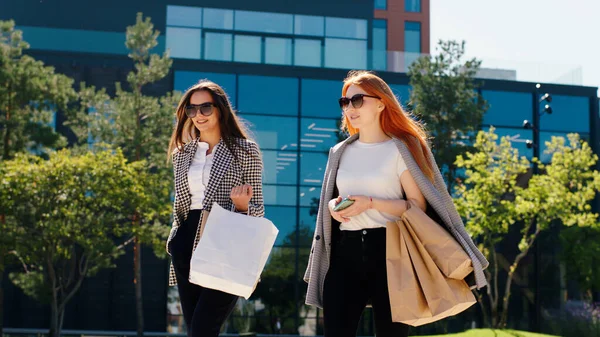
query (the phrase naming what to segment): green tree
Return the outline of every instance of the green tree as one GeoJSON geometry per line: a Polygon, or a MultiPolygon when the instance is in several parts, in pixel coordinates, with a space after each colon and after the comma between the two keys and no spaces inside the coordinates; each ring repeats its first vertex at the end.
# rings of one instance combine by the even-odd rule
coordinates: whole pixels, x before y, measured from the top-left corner
{"type": "Polygon", "coordinates": [[[488,132],[480,131],[474,147],[476,151],[457,158],[456,165],[466,170],[466,179],[457,186],[455,202],[459,212],[466,220],[467,229],[481,245],[481,249],[491,263],[490,267],[486,272],[488,283],[487,292],[490,308],[486,309],[481,297],[480,301],[486,322],[494,327],[505,327],[507,322],[508,306],[511,293],[511,286],[520,262],[528,253],[540,233],[548,229],[551,223],[560,221],[565,227],[598,228],[597,215],[591,211],[590,202],[600,190],[600,173],[593,168],[598,159],[587,143],[581,140],[577,134],[568,134],[568,141],[561,137],[553,137],[551,141],[546,143],[547,151],[551,156],[551,162],[545,165],[539,164],[541,174],[533,174],[527,182],[523,183],[526,173],[531,172],[531,163],[527,158],[519,156],[518,150],[512,147],[509,138],[503,137],[499,143],[493,128],[488,132]],[[496,247],[506,236],[512,226],[520,226],[521,239],[518,243],[518,253],[509,264],[507,277],[503,291],[500,294],[499,283],[500,259],[507,259],[496,252],[496,247]]]}
{"type": "Polygon", "coordinates": [[[44,155],[49,148],[65,147],[66,141],[64,137],[55,132],[51,125],[53,111],[66,108],[67,104],[76,99],[76,93],[72,87],[73,80],[61,74],[56,74],[53,67],[45,66],[42,62],[22,53],[30,46],[23,40],[21,31],[15,29],[15,22],[11,21],[0,21],[0,130],[2,134],[0,138],[1,151],[0,160],[10,159],[16,152],[33,151],[44,155]]]}
{"type": "Polygon", "coordinates": [[[6,161],[0,170],[1,198],[10,200],[10,207],[5,209],[7,222],[20,231],[16,245],[16,253],[23,267],[21,271],[9,274],[11,281],[28,295],[44,303],[49,303],[51,308],[50,327],[50,337],[60,337],[65,308],[69,301],[79,289],[84,279],[112,266],[116,258],[123,253],[124,246],[131,241],[132,214],[152,203],[153,195],[146,194],[145,185],[150,177],[145,171],[144,162],[128,163],[121,151],[103,151],[74,157],[69,149],[50,154],[49,161],[27,154],[17,154],[13,160],[6,161]]]}
{"type": "Polygon", "coordinates": [[[456,157],[469,149],[482,122],[483,115],[487,109],[487,103],[477,91],[481,84],[474,78],[480,66],[481,61],[474,59],[463,61],[465,50],[465,42],[459,43],[455,41],[440,41],[438,47],[440,54],[433,56],[423,56],[411,65],[409,69],[410,84],[412,88],[410,95],[409,109],[425,123],[432,137],[432,146],[436,160],[445,176],[450,192],[457,176],[456,157]]]}
{"type": "Polygon", "coordinates": [[[164,241],[168,235],[171,203],[170,194],[172,187],[172,174],[166,163],[166,151],[174,122],[174,111],[180,96],[176,93],[168,93],[161,97],[144,95],[144,88],[168,76],[172,62],[167,51],[161,56],[151,51],[158,45],[158,32],[148,17],[144,18],[142,13],[138,13],[135,25],[127,27],[125,44],[129,50],[129,58],[133,61],[134,69],[127,75],[127,84],[116,83],[116,96],[111,99],[104,89],[98,90],[83,84],[80,90],[82,109],[69,124],[85,147],[89,138],[108,144],[113,148],[121,148],[127,159],[133,162],[143,160],[147,163],[146,170],[152,173],[152,183],[148,184],[146,193],[157,196],[151,208],[141,209],[134,216],[134,228],[136,235],[134,241],[134,278],[133,282],[135,286],[138,336],[142,336],[144,328],[143,310],[141,248],[141,244],[152,244],[156,255],[164,257],[164,241]]]}
{"type": "MultiPolygon", "coordinates": [[[[66,108],[67,104],[76,98],[76,94],[72,87],[73,80],[63,75],[55,74],[54,68],[45,66],[42,62],[22,53],[30,47],[23,39],[21,31],[15,29],[15,21],[0,21],[0,161],[4,161],[9,159],[19,152],[31,151],[43,156],[47,156],[48,149],[66,146],[66,139],[56,132],[51,125],[53,111],[66,108]]],[[[8,206],[0,208],[0,230],[3,234],[0,238],[0,335],[2,335],[3,320],[3,290],[2,283],[4,271],[9,260],[8,254],[14,253],[14,229],[5,221],[4,212],[8,206]]]]}

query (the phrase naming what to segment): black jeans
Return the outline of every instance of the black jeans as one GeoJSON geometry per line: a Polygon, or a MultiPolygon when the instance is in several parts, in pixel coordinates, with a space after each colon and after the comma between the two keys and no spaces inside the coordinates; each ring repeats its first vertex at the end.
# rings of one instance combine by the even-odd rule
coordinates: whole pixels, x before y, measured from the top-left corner
{"type": "Polygon", "coordinates": [[[387,282],[386,261],[386,228],[378,228],[355,231],[341,231],[332,243],[331,263],[324,283],[324,336],[329,337],[354,337],[364,308],[370,301],[374,312],[376,335],[380,337],[399,337],[408,336],[409,325],[392,322],[387,282]]]}
{"type": "Polygon", "coordinates": [[[194,241],[201,213],[201,210],[191,210],[186,220],[178,229],[175,236],[170,243],[170,248],[177,281],[180,300],[184,318],[187,328],[187,335],[190,337],[217,337],[223,324],[233,309],[239,297],[216,290],[206,288],[193,284],[188,281],[190,268],[190,263],[194,241]]]}

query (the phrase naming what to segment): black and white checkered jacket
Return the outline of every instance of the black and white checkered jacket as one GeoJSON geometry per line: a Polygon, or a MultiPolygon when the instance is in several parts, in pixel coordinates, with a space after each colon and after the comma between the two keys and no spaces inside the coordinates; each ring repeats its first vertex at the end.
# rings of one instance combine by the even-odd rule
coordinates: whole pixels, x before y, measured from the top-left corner
{"type": "MultiPolygon", "coordinates": [[[[233,141],[233,149],[235,156],[222,139],[217,146],[203,203],[205,205],[204,210],[210,211],[214,201],[225,209],[234,209],[230,194],[233,187],[248,183],[253,189],[253,196],[249,203],[247,215],[258,217],[264,217],[264,204],[262,190],[262,172],[263,166],[260,152],[257,143],[246,139],[236,138],[233,141]]],[[[190,210],[191,202],[191,195],[188,180],[188,172],[198,146],[198,140],[193,140],[184,145],[181,151],[175,151],[173,155],[173,163],[175,183],[175,198],[173,210],[174,219],[169,237],[166,244],[167,250],[170,256],[169,243],[174,237],[179,227],[186,219],[190,210]]],[[[170,267],[169,282],[170,287],[176,285],[176,279],[172,263],[170,267]]],[[[200,230],[196,234],[194,245],[195,250],[200,238],[200,230]]],[[[202,223],[202,215],[198,223],[202,223]]]]}

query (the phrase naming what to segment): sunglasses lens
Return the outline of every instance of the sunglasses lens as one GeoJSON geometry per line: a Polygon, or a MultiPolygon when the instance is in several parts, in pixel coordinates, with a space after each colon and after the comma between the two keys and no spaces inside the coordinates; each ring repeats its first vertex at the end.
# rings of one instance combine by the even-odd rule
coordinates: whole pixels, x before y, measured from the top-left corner
{"type": "Polygon", "coordinates": [[[213,106],[211,105],[205,105],[200,107],[201,114],[205,116],[210,116],[212,114],[213,110],[213,106]]]}
{"type": "Polygon", "coordinates": [[[345,110],[349,104],[350,103],[350,99],[346,98],[347,97],[343,97],[339,99],[339,105],[342,110],[345,110]]]}
{"type": "Polygon", "coordinates": [[[186,109],[185,111],[188,117],[190,118],[194,118],[196,116],[197,112],[197,108],[192,106],[193,107],[186,107],[186,109]]]}
{"type": "Polygon", "coordinates": [[[363,96],[361,95],[356,95],[351,98],[352,105],[355,109],[359,109],[363,104],[363,96]]]}

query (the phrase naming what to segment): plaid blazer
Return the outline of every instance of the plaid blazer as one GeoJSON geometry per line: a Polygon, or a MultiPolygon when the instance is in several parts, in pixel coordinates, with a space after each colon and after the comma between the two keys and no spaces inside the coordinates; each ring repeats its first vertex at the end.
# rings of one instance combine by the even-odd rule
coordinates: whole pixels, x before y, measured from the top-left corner
{"type": "MultiPolygon", "coordinates": [[[[231,189],[236,186],[247,184],[251,185],[253,189],[253,195],[250,201],[247,213],[249,216],[264,217],[264,204],[262,190],[262,176],[263,164],[258,146],[255,142],[237,137],[233,142],[234,155],[221,139],[217,146],[203,203],[205,211],[210,211],[214,202],[226,209],[234,209],[233,203],[230,197],[231,189]]],[[[173,211],[173,224],[166,245],[167,252],[170,256],[169,244],[176,234],[178,228],[187,218],[191,204],[191,196],[188,179],[188,172],[198,146],[198,138],[185,144],[181,151],[173,151],[173,163],[175,187],[175,197],[173,211]]],[[[177,284],[174,270],[171,262],[169,277],[169,285],[173,286],[177,284]]],[[[200,216],[198,228],[193,248],[195,249],[200,239],[200,225],[204,216],[200,216]]]]}
{"type": "MultiPolygon", "coordinates": [[[[357,133],[338,144],[330,150],[321,192],[319,208],[310,256],[304,279],[308,284],[306,299],[306,304],[323,308],[323,291],[325,278],[329,268],[330,263],[331,245],[332,237],[339,233],[339,223],[333,219],[327,204],[333,197],[336,190],[336,180],[339,163],[346,146],[359,138],[357,133]]],[[[395,143],[410,172],[427,202],[428,215],[439,220],[440,225],[444,225],[471,258],[474,270],[472,274],[474,286],[479,289],[487,285],[486,279],[483,270],[488,267],[489,263],[475,245],[465,228],[461,218],[457,211],[443,179],[437,165],[433,165],[434,173],[434,181],[432,182],[425,176],[414,159],[404,141],[394,138],[395,143]]],[[[427,155],[433,164],[435,161],[431,151],[427,151],[427,155]]]]}

